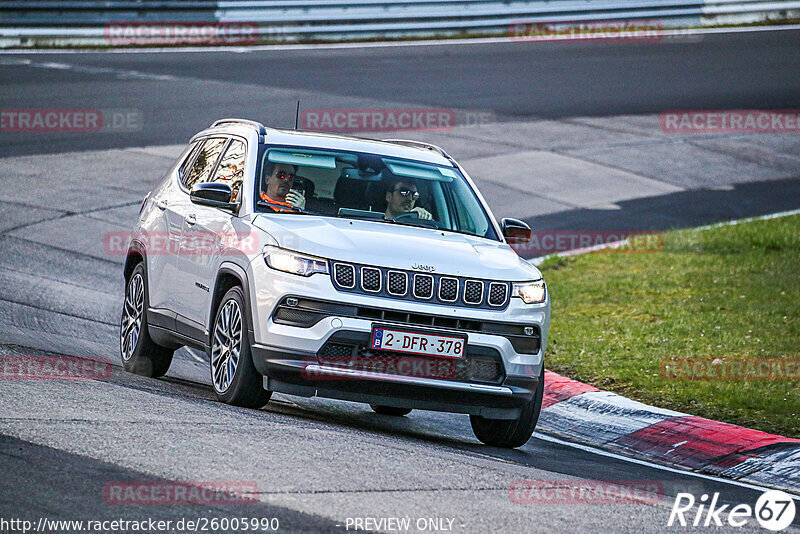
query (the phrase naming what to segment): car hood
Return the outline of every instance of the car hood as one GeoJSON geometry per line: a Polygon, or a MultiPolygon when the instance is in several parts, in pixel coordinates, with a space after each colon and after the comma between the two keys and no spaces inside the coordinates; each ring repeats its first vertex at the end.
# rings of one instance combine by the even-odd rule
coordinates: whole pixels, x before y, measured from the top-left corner
{"type": "Polygon", "coordinates": [[[541,278],[540,270],[521,258],[505,243],[444,231],[372,221],[302,215],[276,214],[258,214],[253,221],[253,225],[271,236],[284,248],[334,260],[406,270],[429,270],[438,274],[511,281],[525,281],[541,278]]]}

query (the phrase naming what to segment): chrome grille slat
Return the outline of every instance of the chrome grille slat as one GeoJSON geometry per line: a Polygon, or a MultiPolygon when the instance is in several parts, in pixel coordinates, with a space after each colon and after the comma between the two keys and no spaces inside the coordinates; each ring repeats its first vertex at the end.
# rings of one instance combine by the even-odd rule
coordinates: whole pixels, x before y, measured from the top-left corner
{"type": "Polygon", "coordinates": [[[388,274],[387,292],[392,295],[397,296],[406,296],[408,289],[408,277],[405,272],[390,270],[388,274]],[[401,286],[403,290],[400,290],[401,286]]]}
{"type": "Polygon", "coordinates": [[[464,292],[463,299],[466,304],[476,305],[481,303],[483,299],[483,290],[484,292],[483,282],[476,280],[467,280],[464,285],[464,292]]]}
{"type": "Polygon", "coordinates": [[[444,302],[455,302],[458,298],[459,281],[455,278],[449,277],[441,277],[439,283],[439,291],[438,295],[440,300],[444,302]]]}
{"type": "Polygon", "coordinates": [[[425,274],[415,274],[414,276],[413,293],[414,297],[423,300],[430,300],[433,296],[434,279],[433,276],[425,274]]]}
{"type": "Polygon", "coordinates": [[[508,284],[497,282],[491,282],[489,285],[489,295],[487,300],[489,305],[496,307],[504,305],[507,299],[508,291],[508,284]]]}
{"type": "Polygon", "coordinates": [[[382,274],[380,269],[369,267],[363,267],[360,269],[361,277],[361,286],[364,291],[375,293],[380,292],[382,284],[382,274]]]}
{"type": "Polygon", "coordinates": [[[355,269],[353,265],[340,263],[334,263],[334,279],[339,286],[350,289],[355,288],[355,269]]]}

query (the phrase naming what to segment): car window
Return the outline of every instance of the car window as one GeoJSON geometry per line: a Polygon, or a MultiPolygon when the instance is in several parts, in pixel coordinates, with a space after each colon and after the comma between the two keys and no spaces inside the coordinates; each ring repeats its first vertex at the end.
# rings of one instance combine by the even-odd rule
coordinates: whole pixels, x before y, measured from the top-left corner
{"type": "Polygon", "coordinates": [[[231,202],[237,202],[243,179],[246,156],[246,146],[244,142],[238,139],[233,139],[224,154],[211,181],[228,184],[232,190],[231,202]]]}
{"type": "Polygon", "coordinates": [[[267,147],[260,148],[255,187],[257,210],[289,214],[302,212],[349,218],[364,218],[382,222],[429,227],[499,240],[488,216],[468,182],[457,168],[373,154],[295,147],[267,147]]]}
{"type": "Polygon", "coordinates": [[[182,163],[179,169],[179,178],[182,182],[184,177],[190,172],[192,162],[193,162],[197,152],[202,145],[204,140],[200,140],[195,142],[191,147],[186,157],[182,163]]]}
{"type": "Polygon", "coordinates": [[[182,182],[185,188],[190,190],[195,184],[207,181],[214,167],[227,140],[224,138],[210,138],[204,142],[197,155],[188,173],[184,174],[182,178],[182,182]]]}

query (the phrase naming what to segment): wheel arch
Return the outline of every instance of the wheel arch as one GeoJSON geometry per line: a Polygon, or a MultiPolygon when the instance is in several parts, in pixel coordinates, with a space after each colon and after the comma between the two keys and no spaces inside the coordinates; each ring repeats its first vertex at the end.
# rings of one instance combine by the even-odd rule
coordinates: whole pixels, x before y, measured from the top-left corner
{"type": "Polygon", "coordinates": [[[214,284],[211,303],[208,320],[208,338],[206,343],[209,350],[212,345],[213,325],[220,304],[225,294],[233,287],[237,286],[241,287],[244,298],[245,308],[245,317],[248,335],[248,339],[251,346],[254,342],[253,318],[248,279],[246,272],[241,266],[233,263],[224,263],[218,271],[214,284]]]}
{"type": "Polygon", "coordinates": [[[144,263],[145,273],[147,273],[146,254],[144,245],[138,241],[132,241],[129,245],[124,266],[124,279],[127,283],[133,270],[139,262],[144,263]]]}

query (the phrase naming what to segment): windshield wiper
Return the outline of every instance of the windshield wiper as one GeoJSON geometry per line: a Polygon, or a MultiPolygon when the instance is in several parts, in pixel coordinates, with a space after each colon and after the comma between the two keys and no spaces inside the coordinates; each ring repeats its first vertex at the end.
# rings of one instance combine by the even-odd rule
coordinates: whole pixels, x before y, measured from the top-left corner
{"type": "Polygon", "coordinates": [[[387,220],[396,224],[418,227],[439,229],[439,225],[435,221],[431,220],[423,219],[405,219],[401,220],[393,219],[389,219],[387,220]]]}
{"type": "Polygon", "coordinates": [[[393,224],[405,225],[409,226],[418,227],[439,229],[439,225],[435,221],[415,218],[405,218],[401,220],[397,218],[386,218],[384,213],[373,211],[348,208],[340,208],[338,212],[338,217],[371,220],[393,224]]]}
{"type": "Polygon", "coordinates": [[[384,213],[380,212],[371,211],[348,208],[340,208],[338,212],[338,217],[349,218],[362,219],[379,220],[383,221],[385,218],[384,213]]]}

